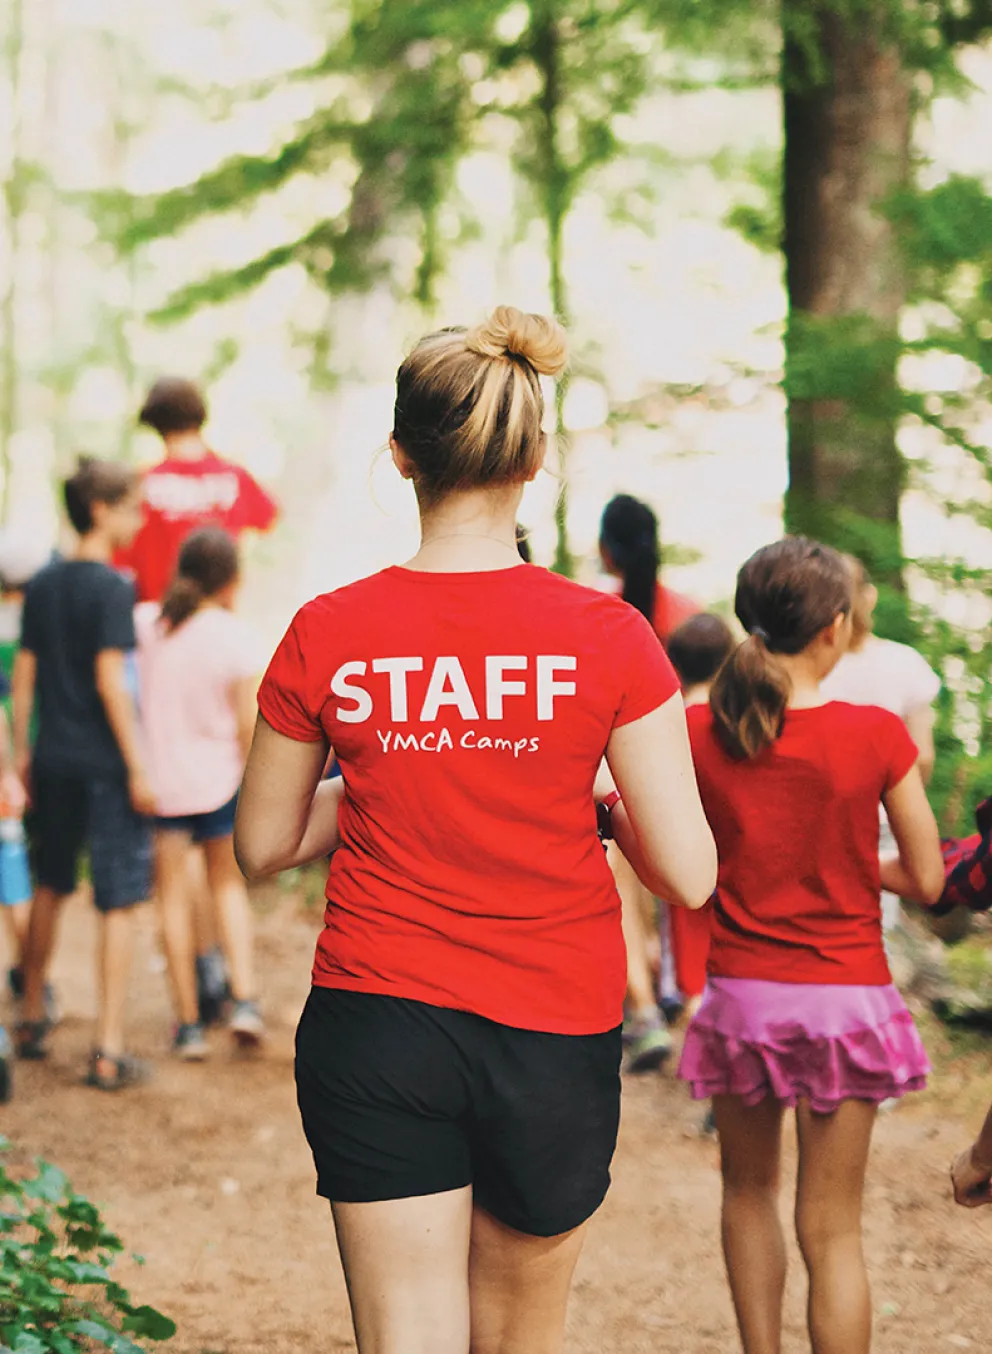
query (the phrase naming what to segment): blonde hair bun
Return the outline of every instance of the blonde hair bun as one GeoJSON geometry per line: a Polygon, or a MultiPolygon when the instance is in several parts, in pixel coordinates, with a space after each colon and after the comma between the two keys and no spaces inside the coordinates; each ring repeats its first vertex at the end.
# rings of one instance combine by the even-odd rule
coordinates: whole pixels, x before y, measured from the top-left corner
{"type": "Polygon", "coordinates": [[[523,312],[515,307],[503,305],[496,308],[487,321],[468,332],[465,337],[465,346],[468,351],[487,358],[515,358],[527,362],[539,375],[556,376],[567,366],[568,342],[564,328],[552,317],[523,312]]]}

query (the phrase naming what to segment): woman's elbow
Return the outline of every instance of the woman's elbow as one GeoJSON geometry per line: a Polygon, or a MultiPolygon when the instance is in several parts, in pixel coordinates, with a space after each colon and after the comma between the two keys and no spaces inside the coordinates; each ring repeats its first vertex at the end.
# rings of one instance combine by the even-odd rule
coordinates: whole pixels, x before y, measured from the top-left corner
{"type": "Polygon", "coordinates": [[[258,836],[242,828],[236,823],[233,842],[235,858],[242,874],[248,882],[258,882],[278,873],[284,868],[280,856],[260,842],[258,836]]]}
{"type": "Polygon", "coordinates": [[[700,842],[689,856],[687,862],[674,878],[669,875],[652,891],[675,905],[694,911],[703,908],[712,896],[716,888],[718,871],[718,861],[715,843],[710,835],[708,841],[700,842]]]}

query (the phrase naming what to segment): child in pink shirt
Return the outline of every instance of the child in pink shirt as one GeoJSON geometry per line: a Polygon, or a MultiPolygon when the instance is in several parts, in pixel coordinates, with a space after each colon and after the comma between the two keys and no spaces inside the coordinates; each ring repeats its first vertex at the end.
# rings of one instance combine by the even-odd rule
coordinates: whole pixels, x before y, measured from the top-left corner
{"type": "Polygon", "coordinates": [[[222,528],[210,527],[194,532],[181,548],[177,575],[161,606],[155,602],[139,606],[136,619],[143,724],[156,807],[156,877],[163,939],[178,1021],[173,1051],[186,1060],[201,1060],[208,1051],[198,1012],[191,899],[187,881],[187,857],[190,845],[202,846],[222,942],[229,964],[234,1007],[228,1026],[241,1044],[257,1044],[264,1032],[254,984],[251,920],[245,884],[234,858],[233,829],[238,790],[254,724],[259,665],[251,635],[232,610],[239,582],[237,546],[222,528]]]}

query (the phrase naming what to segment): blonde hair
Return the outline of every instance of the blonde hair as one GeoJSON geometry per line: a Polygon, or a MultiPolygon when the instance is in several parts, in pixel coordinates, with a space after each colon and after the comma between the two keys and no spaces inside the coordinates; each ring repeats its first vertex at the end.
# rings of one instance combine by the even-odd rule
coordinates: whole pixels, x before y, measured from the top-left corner
{"type": "Polygon", "coordinates": [[[873,632],[873,619],[874,603],[877,599],[873,594],[873,583],[863,562],[853,554],[844,554],[843,558],[851,574],[853,581],[852,624],[851,647],[856,651],[873,632]]]}
{"type": "Polygon", "coordinates": [[[552,318],[523,312],[510,306],[499,306],[484,323],[472,329],[445,329],[422,338],[398,370],[393,437],[414,465],[414,482],[421,497],[432,502],[454,491],[523,482],[540,468],[544,453],[542,431],[544,405],[539,376],[557,376],[567,364],[567,339],[562,326],[552,318]]]}

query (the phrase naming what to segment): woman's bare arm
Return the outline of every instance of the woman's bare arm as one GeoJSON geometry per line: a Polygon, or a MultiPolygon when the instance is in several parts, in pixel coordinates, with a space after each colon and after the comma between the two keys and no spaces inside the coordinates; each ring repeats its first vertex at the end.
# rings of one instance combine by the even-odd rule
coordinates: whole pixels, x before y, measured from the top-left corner
{"type": "Polygon", "coordinates": [[[926,794],[918,765],[914,766],[904,778],[887,792],[883,801],[898,849],[898,857],[884,858],[881,863],[882,888],[923,905],[934,904],[943,892],[945,877],[938,828],[926,794]]]}
{"type": "Polygon", "coordinates": [[[345,793],[342,779],[321,780],[330,750],[325,740],[302,743],[279,734],[259,715],[239,797],[234,838],[236,856],[246,878],[259,879],[327,856],[341,844],[337,816],[345,793]]]}
{"type": "Polygon", "coordinates": [[[716,846],[701,804],[691,754],[682,699],[677,693],[658,709],[613,731],[607,749],[607,762],[622,798],[611,813],[616,842],[645,886],[670,902],[693,908],[702,907],[715,889],[717,873],[716,846]]]}

